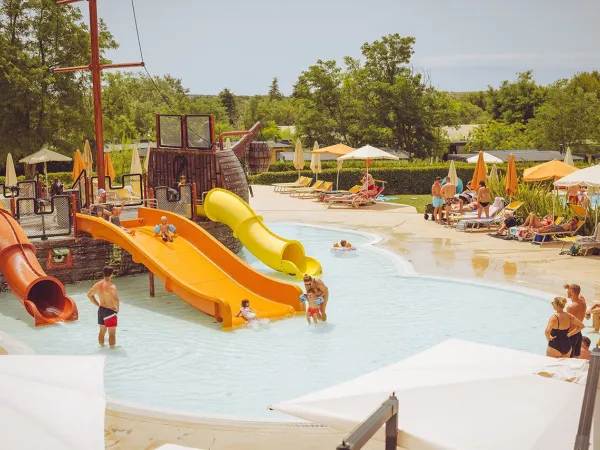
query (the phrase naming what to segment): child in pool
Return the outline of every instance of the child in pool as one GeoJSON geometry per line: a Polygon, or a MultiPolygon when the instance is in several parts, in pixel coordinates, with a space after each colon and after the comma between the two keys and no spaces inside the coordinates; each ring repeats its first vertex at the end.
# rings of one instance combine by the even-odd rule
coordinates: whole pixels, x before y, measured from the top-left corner
{"type": "Polygon", "coordinates": [[[339,244],[337,243],[334,244],[334,247],[338,248],[342,247],[343,248],[349,248],[353,246],[348,242],[345,240],[341,240],[339,244]]]}
{"type": "Polygon", "coordinates": [[[269,319],[259,319],[255,312],[251,309],[249,300],[245,299],[241,303],[241,307],[239,311],[235,316],[236,317],[242,316],[246,321],[250,325],[257,324],[261,324],[263,325],[269,323],[269,319]]]}
{"type": "Polygon", "coordinates": [[[174,225],[168,223],[166,216],[161,216],[161,224],[154,226],[155,236],[160,236],[164,242],[170,241],[168,242],[173,242],[173,238],[170,235],[172,232],[173,236],[177,236],[176,229],[174,225]]]}
{"type": "Polygon", "coordinates": [[[324,301],[323,297],[318,297],[313,289],[308,289],[306,294],[301,294],[300,298],[302,302],[308,302],[306,317],[309,326],[311,323],[311,318],[316,325],[320,319],[321,321],[322,319],[320,311],[320,306],[324,301]]]}

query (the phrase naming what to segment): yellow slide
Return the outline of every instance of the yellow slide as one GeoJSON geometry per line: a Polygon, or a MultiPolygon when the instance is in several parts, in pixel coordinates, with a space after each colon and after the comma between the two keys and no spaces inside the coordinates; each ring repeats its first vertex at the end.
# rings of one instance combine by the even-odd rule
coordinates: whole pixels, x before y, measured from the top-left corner
{"type": "Polygon", "coordinates": [[[248,250],[266,265],[275,270],[301,278],[305,273],[314,276],[322,275],[322,267],[318,260],[305,255],[304,247],[299,241],[288,240],[273,233],[263,222],[263,218],[257,215],[251,207],[242,199],[230,191],[216,188],[208,192],[201,207],[198,212],[203,214],[211,220],[223,223],[231,228],[235,237],[239,239],[248,250]]]}
{"type": "Polygon", "coordinates": [[[140,207],[137,219],[122,221],[122,226],[135,231],[135,235],[129,235],[125,231],[103,219],[81,214],[76,215],[77,230],[90,234],[93,238],[109,241],[130,253],[135,261],[143,264],[163,282],[167,291],[173,292],[192,306],[220,321],[224,330],[229,330],[244,323],[244,319],[232,317],[239,311],[243,299],[250,299],[250,305],[259,318],[280,318],[293,315],[301,309],[299,297],[302,292],[298,286],[273,279],[253,269],[195,223],[181,216],[165,211],[140,207]],[[169,223],[175,225],[178,236],[174,237],[173,242],[164,242],[154,234],[154,226],[159,223],[161,216],[166,216],[169,223]]]}

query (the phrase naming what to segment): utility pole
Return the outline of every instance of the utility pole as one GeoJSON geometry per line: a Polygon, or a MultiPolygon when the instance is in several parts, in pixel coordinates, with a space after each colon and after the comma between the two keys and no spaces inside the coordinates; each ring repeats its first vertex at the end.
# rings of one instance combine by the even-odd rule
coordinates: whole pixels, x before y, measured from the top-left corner
{"type": "Polygon", "coordinates": [[[144,67],[144,62],[133,63],[105,64],[100,64],[99,33],[97,6],[97,0],[61,0],[56,2],[56,5],[65,5],[84,1],[88,1],[89,5],[91,48],[91,64],[84,66],[56,68],[52,71],[56,73],[89,70],[92,74],[92,82],[94,106],[95,133],[96,143],[96,163],[98,182],[98,189],[105,189],[104,146],[103,132],[101,86],[101,73],[102,69],[115,68],[144,67]]]}

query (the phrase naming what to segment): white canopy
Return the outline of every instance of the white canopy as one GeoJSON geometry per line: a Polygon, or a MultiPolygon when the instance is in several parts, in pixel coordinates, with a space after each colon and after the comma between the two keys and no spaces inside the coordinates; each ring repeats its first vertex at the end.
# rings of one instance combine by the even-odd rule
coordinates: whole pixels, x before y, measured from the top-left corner
{"type": "Polygon", "coordinates": [[[354,159],[357,160],[378,159],[397,160],[400,158],[392,154],[368,145],[362,147],[344,155],[337,158],[338,161],[342,161],[354,159]]]}
{"type": "Polygon", "coordinates": [[[567,186],[578,185],[596,187],[600,187],[600,164],[581,169],[576,171],[554,182],[554,186],[567,186]]]}
{"type": "Polygon", "coordinates": [[[105,405],[103,375],[105,358],[98,356],[55,356],[33,355],[12,355],[0,357],[0,438],[2,448],[11,449],[80,450],[104,450],[104,425],[105,405]]]}
{"type": "MultiPolygon", "coordinates": [[[[587,369],[587,360],[559,360],[527,353],[458,340],[449,340],[428,350],[395,364],[341,384],[271,407],[276,410],[320,424],[348,432],[364,420],[394,391],[399,400],[399,446],[408,450],[436,450],[440,449],[483,450],[562,450],[573,447],[579,420],[585,385],[539,375],[539,373],[560,374],[553,366],[559,365],[584,381],[579,372],[587,369]]],[[[375,438],[384,439],[381,430],[375,438]]]]}
{"type": "MultiPolygon", "coordinates": [[[[503,163],[503,160],[483,151],[484,162],[487,163],[493,163],[497,164],[499,163],[503,163]]],[[[478,154],[475,155],[466,159],[467,163],[475,163],[475,165],[478,161],[478,154]]]]}
{"type": "Polygon", "coordinates": [[[44,163],[53,161],[56,162],[63,162],[72,161],[72,158],[69,157],[50,150],[46,148],[44,148],[33,154],[23,158],[19,161],[20,163],[33,164],[44,163]]]}

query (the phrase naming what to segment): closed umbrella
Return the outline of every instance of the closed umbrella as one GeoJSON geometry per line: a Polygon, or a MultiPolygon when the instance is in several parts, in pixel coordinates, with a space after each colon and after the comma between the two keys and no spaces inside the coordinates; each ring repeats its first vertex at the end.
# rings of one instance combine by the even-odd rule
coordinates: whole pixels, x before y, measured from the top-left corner
{"type": "Polygon", "coordinates": [[[84,145],[83,158],[84,163],[87,171],[91,171],[93,166],[93,157],[89,140],[86,140],[84,145]]]}
{"type": "Polygon", "coordinates": [[[487,172],[486,170],[483,152],[479,152],[477,163],[475,169],[473,176],[471,185],[471,189],[476,190],[478,189],[480,181],[486,181],[487,172]]]}
{"type": "Polygon", "coordinates": [[[85,164],[83,160],[83,157],[79,149],[77,149],[74,156],[73,162],[72,179],[75,181],[79,176],[82,171],[85,167],[85,164]]]}
{"type": "Polygon", "coordinates": [[[517,187],[518,183],[516,165],[514,155],[510,153],[509,158],[507,172],[505,182],[505,187],[507,195],[511,197],[515,194],[517,187]]]}
{"type": "Polygon", "coordinates": [[[105,449],[104,434],[104,421],[106,402],[104,396],[103,374],[105,358],[100,356],[8,355],[0,357],[0,435],[3,449],[85,450],[101,450],[105,449]]]}
{"type": "Polygon", "coordinates": [[[294,166],[295,169],[298,170],[298,178],[300,178],[300,172],[305,166],[304,156],[303,153],[301,141],[299,139],[296,141],[296,145],[295,149],[293,162],[294,166]]]}
{"type": "Polygon", "coordinates": [[[498,169],[495,163],[492,167],[491,171],[490,169],[489,179],[497,181],[499,177],[498,174],[498,169]]]}
{"type": "Polygon", "coordinates": [[[112,163],[111,153],[109,152],[105,152],[104,155],[104,163],[105,177],[109,177],[112,182],[115,179],[116,175],[115,170],[112,163]]]}
{"type": "Polygon", "coordinates": [[[144,170],[147,174],[149,167],[150,156],[151,150],[151,144],[149,141],[148,146],[148,150],[147,148],[146,156],[144,160],[144,170]]]}
{"type": "Polygon", "coordinates": [[[131,162],[130,171],[131,174],[142,174],[142,168],[140,159],[138,146],[136,145],[133,150],[132,154],[132,158],[131,162]]]}
{"type": "Polygon", "coordinates": [[[5,186],[17,186],[17,178],[13,159],[11,154],[9,153],[7,157],[5,171],[5,183],[4,181],[5,186]]]}
{"type": "Polygon", "coordinates": [[[574,164],[572,154],[570,147],[567,147],[567,149],[564,160],[564,163],[570,165],[570,166],[574,166],[574,164]]]}
{"type": "Polygon", "coordinates": [[[231,149],[231,141],[229,137],[227,137],[225,143],[225,149],[231,149]]]}
{"type": "Polygon", "coordinates": [[[315,153],[319,148],[318,143],[316,140],[313,147],[313,151],[311,156],[311,160],[310,167],[312,172],[316,174],[316,178],[318,181],[318,174],[322,172],[321,162],[320,159],[320,155],[319,153],[315,153]]]}
{"type": "Polygon", "coordinates": [[[449,178],[450,176],[450,181],[453,185],[457,186],[458,179],[454,160],[451,160],[448,175],[449,178]]]}

